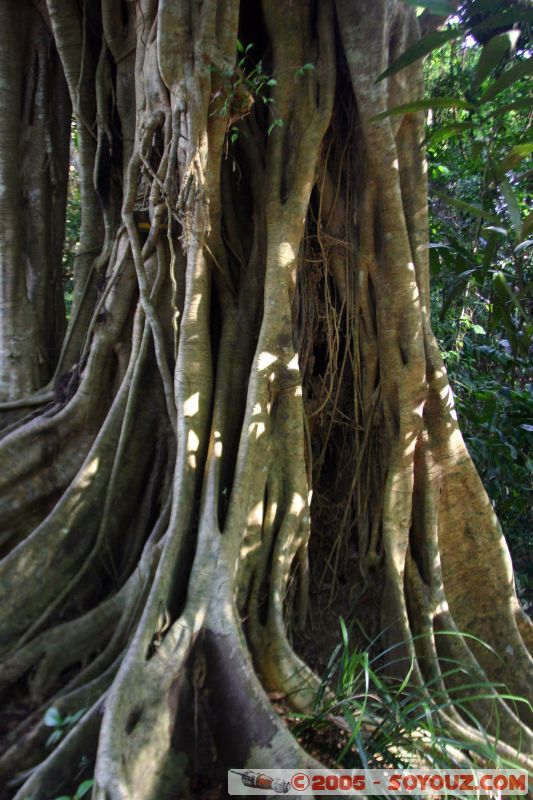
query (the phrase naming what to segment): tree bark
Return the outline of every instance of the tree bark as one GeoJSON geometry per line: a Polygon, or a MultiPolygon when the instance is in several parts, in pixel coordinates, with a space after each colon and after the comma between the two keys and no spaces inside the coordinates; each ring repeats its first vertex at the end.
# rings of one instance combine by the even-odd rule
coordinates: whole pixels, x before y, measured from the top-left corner
{"type": "MultiPolygon", "coordinates": [[[[268,695],[281,693],[294,710],[309,709],[319,681],[291,644],[295,627],[308,625],[308,582],[320,578],[324,548],[334,584],[349,553],[357,557],[348,579],[357,590],[372,585],[380,603],[381,624],[414,661],[412,680],[450,689],[442,665],[451,655],[467,663],[479,675],[526,696],[532,684],[532,624],[518,606],[506,542],[459,433],[451,392],[430,324],[423,117],[416,113],[374,121],[376,113],[420,97],[423,85],[419,63],[384,83],[375,79],[420,34],[415,11],[397,0],[264,1],[257,15],[233,0],[145,0],[78,7],[74,0],[47,0],[51,25],[81,131],[84,232],[93,254],[80,265],[76,311],[60,361],[55,393],[42,407],[7,427],[2,440],[0,602],[0,688],[30,695],[27,717],[8,733],[0,781],[19,781],[5,796],[39,800],[75,790],[80,775],[95,777],[94,800],[161,800],[190,796],[201,773],[223,783],[227,767],[305,766],[314,764],[276,713],[268,695]],[[64,714],[86,708],[83,717],[51,753],[42,714],[52,704],[64,714]],[[513,660],[513,670],[470,638],[438,636],[443,630],[470,633],[513,660]],[[237,41],[253,45],[250,57],[237,55],[237,41]],[[259,62],[270,83],[254,80],[259,62]]],[[[528,712],[522,718],[494,692],[493,700],[479,701],[479,714],[489,728],[493,701],[498,704],[502,756],[533,743],[528,712]]],[[[452,703],[446,721],[455,736],[475,739],[479,734],[452,703]]]]}
{"type": "Polygon", "coordinates": [[[2,120],[0,127],[0,258],[1,282],[0,305],[0,400],[19,399],[42,387],[52,376],[58,359],[65,328],[65,314],[61,260],[68,178],[70,123],[70,101],[61,63],[43,10],[28,0],[17,2],[10,1],[2,4],[1,98],[2,120]]]}

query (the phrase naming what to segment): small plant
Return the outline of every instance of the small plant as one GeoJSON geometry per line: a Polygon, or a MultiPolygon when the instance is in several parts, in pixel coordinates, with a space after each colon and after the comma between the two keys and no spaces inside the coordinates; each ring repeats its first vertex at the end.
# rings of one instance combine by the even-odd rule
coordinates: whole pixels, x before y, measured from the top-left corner
{"type": "MultiPolygon", "coordinates": [[[[262,60],[254,62],[250,53],[254,44],[245,45],[237,39],[237,46],[238,60],[235,68],[221,69],[213,66],[211,70],[222,79],[222,86],[212,95],[211,102],[215,107],[210,115],[228,118],[228,130],[229,140],[232,144],[237,141],[241,132],[236,124],[242,119],[249,114],[255,102],[259,99],[265,106],[273,106],[274,100],[270,95],[269,90],[277,85],[277,80],[265,71],[262,60]]],[[[279,117],[273,121],[268,130],[268,136],[275,127],[283,125],[283,120],[279,117]]]]}
{"type": "Polygon", "coordinates": [[[315,70],[315,65],[311,63],[306,63],[301,67],[296,70],[295,75],[298,79],[304,76],[306,72],[307,72],[315,70]]]}
{"type": "Polygon", "coordinates": [[[82,782],[78,787],[73,795],[64,795],[54,798],[54,800],[80,800],[87,795],[94,785],[94,779],[89,779],[82,782]]]}
{"type": "Polygon", "coordinates": [[[76,712],[68,715],[63,718],[57,707],[50,707],[46,712],[44,716],[43,721],[46,726],[54,729],[46,742],[46,747],[51,747],[61,740],[71,727],[73,727],[83,716],[87,709],[83,708],[76,712]]]}
{"type": "MultiPolygon", "coordinates": [[[[444,658],[442,676],[430,680],[421,686],[411,680],[415,664],[404,657],[397,655],[400,643],[372,657],[367,650],[360,650],[352,646],[347,626],[341,617],[341,641],[333,651],[316,698],[314,712],[308,715],[294,715],[296,722],[292,732],[307,745],[312,744],[331,765],[346,768],[407,768],[421,765],[442,768],[456,768],[479,761],[492,764],[496,767],[517,768],[499,755],[488,732],[476,715],[476,704],[481,701],[492,702],[492,714],[497,726],[497,698],[502,698],[515,706],[519,703],[530,705],[527,700],[509,695],[504,687],[479,678],[470,667],[452,658],[444,658]],[[453,706],[483,737],[476,742],[463,740],[451,734],[440,714],[449,713],[453,706]],[[404,661],[406,665],[405,676],[400,680],[385,673],[387,666],[400,666],[404,661]],[[443,681],[449,685],[442,689],[443,681]]],[[[489,647],[471,635],[442,631],[434,636],[459,636],[475,639],[478,644],[489,647]]]]}

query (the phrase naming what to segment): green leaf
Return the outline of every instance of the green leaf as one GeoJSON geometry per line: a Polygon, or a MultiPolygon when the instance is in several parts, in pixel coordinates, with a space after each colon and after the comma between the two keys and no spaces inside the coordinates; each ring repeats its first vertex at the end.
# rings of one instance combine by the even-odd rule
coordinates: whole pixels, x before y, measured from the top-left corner
{"type": "Polygon", "coordinates": [[[277,81],[276,79],[272,78],[270,78],[266,83],[267,86],[276,86],[278,82],[277,81]]]}
{"type": "Polygon", "coordinates": [[[497,215],[480,207],[452,197],[441,192],[433,190],[432,194],[440,199],[444,202],[457,208],[461,211],[465,212],[482,219],[487,219],[496,224],[500,221],[497,215]]]}
{"type": "Polygon", "coordinates": [[[474,88],[478,88],[493,69],[500,64],[503,58],[509,51],[515,47],[520,34],[519,30],[514,29],[493,37],[482,49],[476,68],[474,80],[473,84],[474,88]]]}
{"type": "Polygon", "coordinates": [[[72,714],[65,717],[64,723],[69,725],[73,725],[80,720],[82,716],[87,712],[87,708],[83,708],[72,714]]]}
{"type": "Polygon", "coordinates": [[[519,62],[509,69],[501,74],[487,89],[481,97],[479,102],[484,103],[492,99],[502,91],[511,86],[519,80],[531,74],[533,70],[533,57],[529,59],[519,62]]]}
{"type": "Polygon", "coordinates": [[[507,27],[511,28],[518,23],[523,22],[533,24],[533,9],[519,9],[515,7],[495,14],[491,14],[481,22],[472,26],[469,31],[475,38],[479,39],[479,33],[485,34],[507,27]]]}
{"type": "Polygon", "coordinates": [[[405,51],[378,77],[376,83],[395,74],[421,58],[438,49],[451,40],[461,37],[463,32],[459,28],[455,27],[442,31],[434,31],[419,40],[405,51]]]}
{"type": "Polygon", "coordinates": [[[296,70],[295,75],[298,79],[304,76],[305,72],[314,70],[315,69],[315,65],[311,63],[306,63],[301,67],[296,70]]]}
{"type": "Polygon", "coordinates": [[[280,118],[276,118],[271,124],[268,129],[268,136],[270,136],[273,130],[277,127],[282,127],[283,125],[283,120],[280,118]]]}
{"type": "Polygon", "coordinates": [[[237,40],[237,44],[236,42],[237,50],[240,53],[244,53],[244,46],[242,42],[238,39],[237,40]]]}
{"type": "Polygon", "coordinates": [[[83,782],[78,787],[75,794],[75,800],[81,800],[89,791],[94,785],[94,779],[90,779],[83,782]]]}
{"type": "Polygon", "coordinates": [[[508,231],[504,228],[503,227],[494,225],[495,226],[487,226],[482,230],[485,232],[491,232],[496,233],[502,236],[506,236],[508,235],[508,231]]]}
{"type": "Polygon", "coordinates": [[[527,97],[498,107],[491,112],[493,115],[498,116],[504,115],[512,111],[516,111],[520,110],[525,109],[529,111],[532,107],[532,103],[531,98],[527,97]]]}
{"type": "Polygon", "coordinates": [[[519,242],[521,237],[522,226],[522,222],[520,210],[515,192],[509,180],[504,176],[498,180],[498,185],[505,202],[510,219],[515,233],[516,241],[519,242]]]}
{"type": "Polygon", "coordinates": [[[63,730],[60,728],[56,728],[51,734],[46,741],[45,746],[50,747],[60,740],[63,736],[63,730]]]}
{"type": "Polygon", "coordinates": [[[474,127],[473,123],[469,122],[463,122],[461,123],[457,123],[438,128],[428,135],[424,143],[427,145],[432,145],[446,140],[464,131],[473,129],[474,127]]]}
{"type": "Polygon", "coordinates": [[[498,248],[500,245],[500,236],[508,237],[508,232],[504,229],[498,226],[489,226],[483,230],[488,233],[488,237],[483,256],[483,267],[488,270],[494,262],[497,256],[498,248]]]}
{"type": "Polygon", "coordinates": [[[51,707],[47,709],[47,710],[43,718],[43,722],[45,726],[51,727],[55,727],[59,726],[63,724],[63,720],[59,711],[56,707],[51,707]]]}
{"type": "Polygon", "coordinates": [[[530,321],[529,315],[520,302],[516,294],[507,281],[503,271],[496,271],[493,276],[493,283],[501,290],[503,289],[513,304],[515,308],[525,321],[526,322],[530,321]]]}
{"type": "Polygon", "coordinates": [[[475,269],[469,269],[457,276],[447,289],[443,301],[440,312],[439,319],[444,320],[447,312],[455,299],[463,295],[471,277],[478,271],[475,269]]]}
{"type": "Polygon", "coordinates": [[[477,109],[473,104],[461,98],[453,97],[432,97],[427,99],[401,105],[380,113],[370,118],[373,121],[380,120],[392,115],[396,115],[408,113],[414,113],[418,111],[439,108],[459,108],[471,110],[477,109]]]}
{"type": "Polygon", "coordinates": [[[530,247],[533,246],[533,240],[529,239],[527,239],[517,246],[514,251],[517,254],[530,247]]]}
{"type": "Polygon", "coordinates": [[[497,175],[502,175],[512,169],[533,152],[533,142],[528,142],[519,144],[512,148],[502,161],[496,165],[495,169],[497,175]]]}

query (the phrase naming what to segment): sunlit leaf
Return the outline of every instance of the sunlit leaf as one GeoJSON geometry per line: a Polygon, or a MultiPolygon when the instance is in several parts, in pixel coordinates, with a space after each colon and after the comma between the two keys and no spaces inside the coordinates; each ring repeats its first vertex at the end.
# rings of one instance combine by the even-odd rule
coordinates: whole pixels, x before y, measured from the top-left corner
{"type": "Polygon", "coordinates": [[[474,80],[474,88],[479,87],[494,68],[499,65],[503,58],[509,51],[515,47],[520,34],[520,30],[514,29],[495,36],[484,45],[477,63],[474,80]]]}
{"type": "Polygon", "coordinates": [[[507,236],[508,234],[507,230],[503,227],[494,225],[495,226],[487,226],[482,230],[484,231],[497,233],[503,236],[507,236]]]}
{"type": "Polygon", "coordinates": [[[47,708],[47,710],[43,718],[43,722],[45,726],[51,727],[55,727],[59,726],[64,722],[58,709],[54,707],[47,708]]]}
{"type": "Polygon", "coordinates": [[[530,248],[533,244],[533,240],[529,239],[524,241],[515,248],[514,252],[517,254],[521,253],[524,250],[530,248]]]}
{"type": "Polygon", "coordinates": [[[499,219],[497,215],[480,207],[450,196],[439,191],[433,190],[432,194],[440,199],[444,202],[457,208],[461,211],[471,214],[482,219],[490,220],[491,222],[498,223],[499,219]]]}
{"type": "Polygon", "coordinates": [[[75,800],[81,800],[89,791],[94,785],[94,779],[84,780],[79,786],[75,794],[75,800]]]}
{"type": "Polygon", "coordinates": [[[441,31],[434,31],[420,39],[397,58],[390,67],[386,70],[378,77],[377,82],[389,77],[395,74],[421,58],[438,49],[451,40],[461,37],[463,33],[461,29],[456,27],[441,31]]]}

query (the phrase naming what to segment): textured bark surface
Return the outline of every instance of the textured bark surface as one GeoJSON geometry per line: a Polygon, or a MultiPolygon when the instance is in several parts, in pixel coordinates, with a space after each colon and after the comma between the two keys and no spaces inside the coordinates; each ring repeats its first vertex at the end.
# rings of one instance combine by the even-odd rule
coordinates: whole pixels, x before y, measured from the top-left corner
{"type": "MultiPolygon", "coordinates": [[[[305,766],[313,763],[276,714],[268,696],[282,694],[297,711],[310,707],[318,679],[293,648],[295,629],[308,626],[308,584],[327,572],[334,594],[341,574],[358,596],[372,586],[381,625],[414,658],[413,681],[447,687],[440,660],[458,657],[478,674],[526,696],[533,685],[532,626],[518,605],[505,539],[459,433],[450,387],[430,325],[423,118],[416,114],[373,121],[378,112],[422,96],[421,66],[417,64],[380,84],[376,77],[420,34],[414,10],[395,0],[265,0],[253,11],[233,0],[141,0],[137,2],[47,0],[45,12],[66,77],[80,139],[80,177],[83,213],[73,312],[50,394],[27,399],[26,417],[8,418],[1,438],[0,689],[22,718],[8,730],[0,773],[5,798],[45,800],[74,791],[81,777],[95,776],[94,800],[159,800],[200,795],[199,774],[223,784],[227,767],[305,766]],[[86,709],[80,720],[52,751],[42,714],[53,704],[63,715],[86,709]],[[442,630],[467,632],[486,641],[502,659],[468,638],[436,636],[442,630]],[[258,89],[248,75],[260,59],[271,82],[258,89]],[[248,61],[237,54],[237,41],[254,46],[248,61]]],[[[532,751],[531,720],[498,698],[501,755],[532,751]]],[[[479,738],[468,719],[452,708],[446,719],[453,736],[479,738]]],[[[489,727],[493,700],[479,702],[479,715],[489,727]]]]}
{"type": "Polygon", "coordinates": [[[0,125],[0,400],[19,399],[42,387],[53,375],[58,359],[65,328],[65,314],[61,260],[68,178],[70,127],[70,101],[60,59],[44,13],[30,0],[2,3],[0,22],[2,31],[0,105],[2,111],[0,125]]]}

